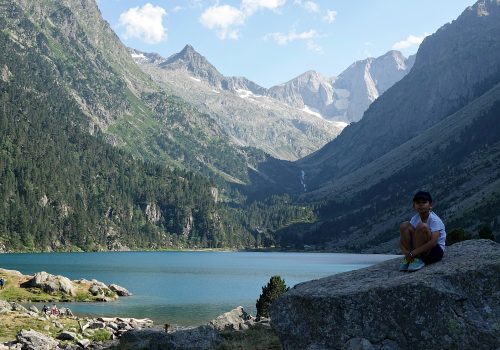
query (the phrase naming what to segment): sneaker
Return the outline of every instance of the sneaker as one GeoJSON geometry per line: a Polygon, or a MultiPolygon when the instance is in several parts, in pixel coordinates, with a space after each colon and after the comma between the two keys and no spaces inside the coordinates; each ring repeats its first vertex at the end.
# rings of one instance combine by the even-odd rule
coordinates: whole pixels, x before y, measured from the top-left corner
{"type": "Polygon", "coordinates": [[[410,264],[408,260],[407,261],[406,256],[401,262],[399,267],[399,271],[408,271],[408,268],[410,264]]]}
{"type": "Polygon", "coordinates": [[[410,271],[411,272],[419,270],[425,266],[425,264],[421,259],[417,258],[416,258],[409,264],[408,271],[410,271]]]}

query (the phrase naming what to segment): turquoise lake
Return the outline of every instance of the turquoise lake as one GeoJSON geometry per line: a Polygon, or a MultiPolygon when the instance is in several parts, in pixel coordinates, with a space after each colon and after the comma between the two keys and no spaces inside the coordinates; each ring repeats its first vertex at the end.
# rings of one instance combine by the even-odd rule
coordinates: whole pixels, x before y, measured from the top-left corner
{"type": "Polygon", "coordinates": [[[101,303],[62,303],[58,306],[67,306],[77,315],[102,316],[117,316],[141,318],[151,318],[157,324],[198,325],[206,322],[240,305],[248,312],[255,315],[255,302],[272,275],[279,275],[284,278],[288,287],[298,283],[368,266],[395,257],[391,255],[319,253],[234,252],[106,252],[104,253],[51,253],[29,254],[0,254],[0,268],[17,270],[25,274],[32,274],[42,271],[65,276],[73,280],[82,278],[99,280],[107,284],[116,283],[126,288],[135,295],[128,297],[124,297],[115,302],[101,303]]]}

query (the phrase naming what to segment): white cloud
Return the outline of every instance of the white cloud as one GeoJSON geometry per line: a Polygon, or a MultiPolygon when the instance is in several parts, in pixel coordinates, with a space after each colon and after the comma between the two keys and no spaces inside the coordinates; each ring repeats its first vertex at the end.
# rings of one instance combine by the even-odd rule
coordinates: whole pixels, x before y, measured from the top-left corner
{"type": "Polygon", "coordinates": [[[329,10],[327,10],[326,15],[322,19],[329,23],[333,23],[335,20],[337,15],[337,11],[329,10]]]}
{"type": "Polygon", "coordinates": [[[277,32],[273,33],[269,33],[264,36],[264,40],[273,40],[280,45],[285,45],[292,41],[312,39],[318,37],[318,33],[313,29],[305,32],[297,33],[294,31],[289,32],[291,33],[285,34],[277,32]]]}
{"type": "Polygon", "coordinates": [[[247,15],[251,15],[261,9],[275,10],[282,6],[286,3],[286,0],[242,0],[241,8],[247,15]]]}
{"type": "Polygon", "coordinates": [[[422,36],[418,37],[419,36],[410,35],[404,40],[398,42],[394,44],[393,44],[392,48],[396,50],[402,50],[413,46],[417,46],[421,44],[424,39],[424,38],[429,35],[427,33],[422,36]]]}
{"type": "Polygon", "coordinates": [[[207,9],[201,16],[199,20],[206,27],[210,29],[216,29],[218,37],[221,39],[238,39],[238,30],[231,27],[238,26],[243,24],[245,20],[245,14],[240,10],[229,5],[224,5],[220,6],[216,5],[207,9]]]}
{"type": "Polygon", "coordinates": [[[282,6],[286,3],[286,0],[242,0],[240,8],[238,8],[228,5],[219,5],[217,4],[205,10],[200,17],[199,21],[207,28],[216,30],[217,36],[221,39],[232,39],[237,40],[239,37],[239,30],[237,27],[244,25],[247,18],[251,16],[260,9],[275,10],[282,6]]]}
{"type": "Polygon", "coordinates": [[[309,12],[311,12],[316,13],[320,11],[319,5],[316,2],[308,0],[308,1],[299,0],[295,0],[294,3],[301,6],[307,10],[309,12]]]}
{"type": "Polygon", "coordinates": [[[137,38],[151,44],[155,44],[167,40],[167,31],[162,22],[163,17],[167,14],[166,10],[159,6],[154,6],[148,3],[141,7],[136,7],[128,9],[128,10],[120,15],[119,20],[120,25],[125,27],[125,38],[137,38]]]}

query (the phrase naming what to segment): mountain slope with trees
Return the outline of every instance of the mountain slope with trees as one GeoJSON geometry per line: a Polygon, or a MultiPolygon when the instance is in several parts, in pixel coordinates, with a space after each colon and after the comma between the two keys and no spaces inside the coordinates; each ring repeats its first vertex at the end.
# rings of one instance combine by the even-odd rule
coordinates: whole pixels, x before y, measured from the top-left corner
{"type": "Polygon", "coordinates": [[[371,105],[360,122],[348,126],[338,138],[317,152],[295,163],[298,168],[305,172],[304,181],[310,190],[301,194],[301,200],[307,203],[316,203],[318,220],[311,224],[293,225],[277,233],[282,244],[288,246],[314,245],[320,247],[360,250],[376,249],[380,251],[397,250],[398,224],[412,215],[411,204],[412,193],[420,189],[430,190],[435,198],[434,208],[445,220],[448,230],[463,228],[476,236],[481,227],[488,227],[494,231],[500,230],[500,166],[500,131],[498,127],[500,112],[500,47],[500,3],[496,1],[482,0],[465,10],[458,19],[444,26],[424,41],[419,50],[412,71],[371,105]]]}

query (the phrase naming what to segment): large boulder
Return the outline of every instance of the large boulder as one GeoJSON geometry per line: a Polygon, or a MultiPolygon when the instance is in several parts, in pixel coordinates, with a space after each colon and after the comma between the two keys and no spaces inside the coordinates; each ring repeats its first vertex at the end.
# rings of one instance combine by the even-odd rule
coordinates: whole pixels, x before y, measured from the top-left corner
{"type": "Polygon", "coordinates": [[[217,317],[215,320],[210,321],[208,325],[219,331],[230,330],[239,330],[245,328],[245,323],[251,319],[251,316],[245,312],[242,306],[238,306],[238,307],[217,317]]]}
{"type": "Polygon", "coordinates": [[[32,278],[20,285],[25,288],[37,288],[41,289],[47,293],[53,294],[59,292],[72,296],[76,295],[75,289],[71,281],[67,278],[63,276],[56,276],[43,271],[36,273],[32,278]]]}
{"type": "Polygon", "coordinates": [[[17,342],[22,344],[22,350],[52,350],[59,349],[58,344],[56,340],[41,333],[37,332],[33,330],[22,330],[17,336],[17,342]]]}
{"type": "Polygon", "coordinates": [[[114,292],[120,296],[131,296],[132,294],[125,288],[115,284],[111,284],[109,287],[110,290],[114,292]]]}
{"type": "Polygon", "coordinates": [[[223,341],[223,338],[219,335],[215,329],[207,325],[203,325],[198,327],[178,331],[170,333],[166,333],[162,331],[150,329],[137,330],[133,330],[125,333],[120,339],[119,350],[133,350],[137,349],[152,350],[200,350],[217,349],[223,341]]]}
{"type": "Polygon", "coordinates": [[[367,268],[331,276],[297,285],[272,304],[270,310],[271,324],[278,334],[285,349],[367,349],[371,347],[375,349],[500,349],[500,244],[487,240],[470,240],[448,246],[442,261],[425,267],[419,271],[410,273],[398,272],[399,257],[367,268]]]}

